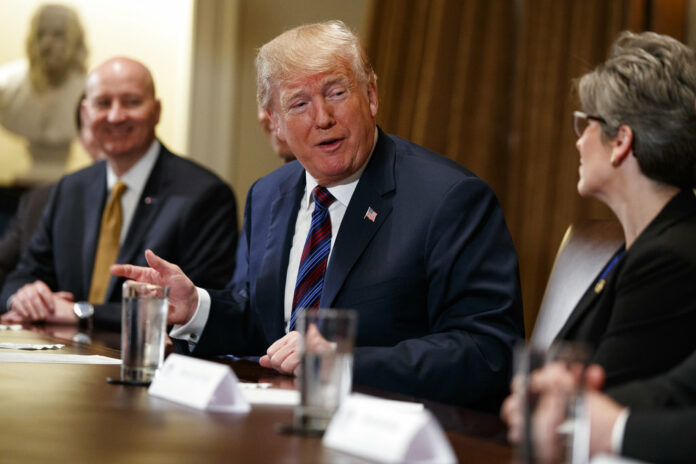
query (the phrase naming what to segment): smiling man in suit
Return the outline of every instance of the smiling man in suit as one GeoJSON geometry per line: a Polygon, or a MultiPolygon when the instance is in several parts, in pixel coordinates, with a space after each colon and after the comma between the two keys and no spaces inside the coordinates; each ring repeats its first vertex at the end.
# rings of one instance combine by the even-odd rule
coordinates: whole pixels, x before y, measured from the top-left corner
{"type": "Polygon", "coordinates": [[[148,248],[179,264],[199,286],[222,287],[232,275],[237,232],[235,198],[230,188],[214,174],[192,162],[173,154],[156,138],[155,129],[160,117],[161,105],[156,96],[152,76],[144,65],[129,58],[113,58],[96,67],[88,76],[83,111],[95,140],[106,160],[63,178],[56,186],[28,251],[5,283],[0,301],[7,301],[8,313],[2,317],[6,321],[43,321],[76,324],[82,320],[102,327],[120,330],[120,279],[111,277],[108,267],[115,263],[145,264],[143,253],[148,248]]]}
{"type": "Polygon", "coordinates": [[[319,307],[353,308],[359,313],[354,362],[354,382],[442,401],[486,407],[497,405],[508,388],[512,346],[523,336],[516,255],[498,203],[490,188],[461,165],[381,130],[375,125],[378,106],[376,77],[356,36],[340,21],[330,21],[289,30],[262,47],[257,58],[257,103],[270,114],[279,140],[286,142],[297,158],[256,182],[248,192],[243,230],[237,250],[236,274],[224,291],[197,290],[178,267],[147,252],[150,268],[113,266],[114,274],[171,285],[170,322],[180,324],[170,335],[194,345],[194,355],[221,353],[261,355],[260,364],[291,374],[299,367],[298,333],[292,329],[298,310],[319,307]]]}

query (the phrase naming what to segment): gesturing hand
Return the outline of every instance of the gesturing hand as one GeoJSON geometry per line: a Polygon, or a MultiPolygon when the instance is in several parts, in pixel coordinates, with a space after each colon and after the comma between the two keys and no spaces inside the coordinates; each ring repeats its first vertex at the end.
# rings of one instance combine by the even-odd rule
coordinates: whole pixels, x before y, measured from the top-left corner
{"type": "Polygon", "coordinates": [[[169,300],[169,313],[167,322],[171,324],[184,324],[190,320],[198,304],[198,294],[193,283],[177,265],[170,263],[156,255],[149,248],[145,253],[145,257],[150,267],[144,267],[126,264],[116,264],[111,266],[110,272],[114,275],[146,283],[170,287],[169,300]]]}

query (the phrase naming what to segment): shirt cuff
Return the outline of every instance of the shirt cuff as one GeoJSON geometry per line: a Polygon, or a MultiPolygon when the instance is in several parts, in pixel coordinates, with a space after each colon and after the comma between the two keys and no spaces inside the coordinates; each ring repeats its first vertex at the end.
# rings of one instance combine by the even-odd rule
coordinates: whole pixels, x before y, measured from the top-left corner
{"type": "Polygon", "coordinates": [[[185,325],[175,324],[170,332],[171,337],[188,342],[189,349],[193,350],[198,342],[207,322],[209,315],[211,303],[211,299],[209,294],[206,290],[196,287],[198,295],[198,304],[192,317],[185,325]]]}
{"type": "Polygon", "coordinates": [[[621,456],[622,446],[624,439],[625,428],[630,412],[629,408],[624,408],[620,413],[615,422],[612,429],[611,438],[611,452],[616,455],[621,456]]]}

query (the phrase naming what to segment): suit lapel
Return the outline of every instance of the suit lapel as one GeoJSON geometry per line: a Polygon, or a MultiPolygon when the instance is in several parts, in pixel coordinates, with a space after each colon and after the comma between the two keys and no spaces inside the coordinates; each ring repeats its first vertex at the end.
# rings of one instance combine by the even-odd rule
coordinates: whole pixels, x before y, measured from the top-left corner
{"type": "Polygon", "coordinates": [[[106,200],[106,167],[103,161],[97,175],[97,181],[88,184],[85,190],[84,202],[85,224],[84,238],[81,255],[82,269],[82,278],[85,300],[89,294],[100,227],[102,213],[106,200]]]}
{"type": "MultiPolygon", "coordinates": [[[[570,332],[575,328],[578,323],[584,319],[589,312],[597,306],[600,298],[608,289],[609,285],[609,280],[600,293],[595,292],[595,283],[596,279],[594,279],[592,284],[587,290],[575,307],[557,335],[554,340],[557,341],[567,339],[570,332]]],[[[609,278],[613,280],[615,274],[609,278]]]]}
{"type": "Polygon", "coordinates": [[[335,241],[327,269],[320,303],[320,307],[331,307],[347,276],[372,239],[391,212],[393,195],[388,195],[395,190],[395,180],[394,176],[396,156],[395,144],[381,131],[379,131],[378,141],[372,156],[360,179],[348,206],[335,241]],[[369,210],[377,214],[371,220],[368,216],[369,210]]]}
{"type": "Polygon", "coordinates": [[[259,308],[280,308],[272,311],[273,317],[269,321],[266,332],[269,340],[273,340],[284,332],[284,293],[289,257],[289,253],[293,238],[297,215],[305,187],[305,179],[304,170],[300,170],[279,185],[279,194],[271,206],[271,214],[262,261],[256,284],[256,297],[259,308]]]}

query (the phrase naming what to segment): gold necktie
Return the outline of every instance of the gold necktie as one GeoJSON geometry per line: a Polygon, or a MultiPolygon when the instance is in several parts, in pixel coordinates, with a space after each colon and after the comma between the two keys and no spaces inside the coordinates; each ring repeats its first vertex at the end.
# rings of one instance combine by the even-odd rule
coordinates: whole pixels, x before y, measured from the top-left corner
{"type": "Polygon", "coordinates": [[[122,208],[120,199],[122,195],[127,188],[126,184],[119,181],[113,186],[109,200],[104,210],[102,217],[98,245],[93,270],[89,298],[89,302],[93,304],[103,304],[111,275],[109,271],[110,266],[115,263],[118,255],[120,244],[120,236],[122,224],[122,208]]]}

